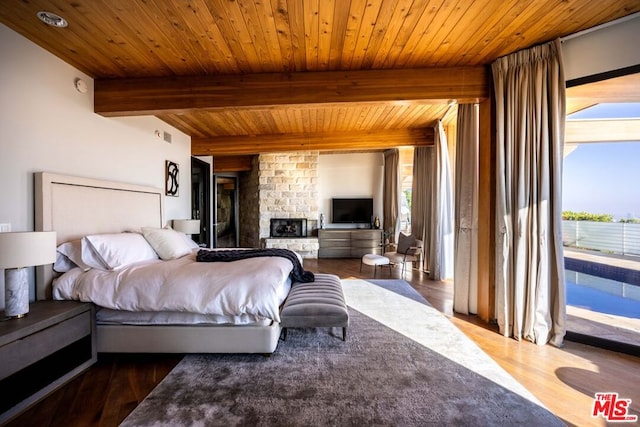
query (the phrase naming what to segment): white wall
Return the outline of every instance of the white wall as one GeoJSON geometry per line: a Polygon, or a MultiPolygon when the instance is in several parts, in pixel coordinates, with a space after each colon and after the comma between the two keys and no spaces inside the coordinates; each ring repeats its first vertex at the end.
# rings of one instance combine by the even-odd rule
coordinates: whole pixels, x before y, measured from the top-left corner
{"type": "Polygon", "coordinates": [[[636,44],[640,33],[640,12],[616,21],[564,38],[562,44],[563,59],[565,67],[565,79],[570,80],[606,72],[640,64],[640,50],[636,44]]]}
{"type": "Polygon", "coordinates": [[[383,153],[362,153],[324,154],[320,153],[318,164],[318,204],[320,212],[324,214],[326,227],[336,228],[345,227],[353,227],[353,225],[331,223],[331,199],[335,197],[374,197],[374,215],[380,216],[380,221],[383,222],[383,199],[384,157],[383,153]]]}
{"type": "MultiPolygon", "coordinates": [[[[181,189],[179,197],[167,197],[165,201],[165,220],[190,217],[190,137],[154,117],[106,118],[93,113],[93,80],[0,23],[0,51],[2,55],[0,66],[0,183],[0,223],[10,223],[12,231],[31,231],[34,225],[33,172],[43,171],[117,181],[164,188],[165,160],[177,162],[181,166],[180,181],[181,189]],[[89,91],[84,95],[75,90],[74,84],[75,78],[81,78],[88,83],[89,91]],[[172,133],[172,143],[168,144],[155,136],[155,130],[172,133]]],[[[4,289],[4,275],[0,274],[0,290],[4,289]]],[[[2,305],[4,301],[2,290],[0,297],[2,305]]]]}

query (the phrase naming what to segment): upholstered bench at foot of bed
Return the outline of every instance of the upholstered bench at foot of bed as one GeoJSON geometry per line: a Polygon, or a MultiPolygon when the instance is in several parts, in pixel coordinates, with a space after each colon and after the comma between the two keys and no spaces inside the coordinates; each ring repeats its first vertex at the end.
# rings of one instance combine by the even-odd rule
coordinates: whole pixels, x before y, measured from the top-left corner
{"type": "Polygon", "coordinates": [[[341,282],[338,276],[331,274],[321,274],[315,274],[315,281],[307,283],[293,283],[291,290],[281,310],[281,326],[283,330],[283,339],[286,339],[287,328],[326,327],[342,327],[343,341],[346,340],[346,330],[348,326],[349,317],[341,282]]]}

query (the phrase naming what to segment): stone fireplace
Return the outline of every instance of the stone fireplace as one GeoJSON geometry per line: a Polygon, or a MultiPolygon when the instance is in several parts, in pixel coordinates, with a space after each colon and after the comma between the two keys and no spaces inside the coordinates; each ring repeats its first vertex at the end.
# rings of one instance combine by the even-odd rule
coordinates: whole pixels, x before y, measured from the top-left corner
{"type": "Polygon", "coordinates": [[[317,237],[312,234],[317,225],[319,216],[317,182],[319,151],[302,151],[297,152],[259,154],[253,161],[251,171],[244,174],[240,182],[241,188],[241,245],[248,247],[285,248],[296,251],[304,258],[317,258],[319,244],[317,237]],[[297,237],[293,232],[293,224],[297,230],[305,230],[297,237]],[[278,220],[279,231],[273,229],[273,220],[278,220]],[[304,220],[301,228],[298,222],[290,222],[304,220]]]}
{"type": "Polygon", "coordinates": [[[272,218],[270,221],[270,237],[275,238],[296,238],[307,237],[307,219],[303,218],[272,218]]]}

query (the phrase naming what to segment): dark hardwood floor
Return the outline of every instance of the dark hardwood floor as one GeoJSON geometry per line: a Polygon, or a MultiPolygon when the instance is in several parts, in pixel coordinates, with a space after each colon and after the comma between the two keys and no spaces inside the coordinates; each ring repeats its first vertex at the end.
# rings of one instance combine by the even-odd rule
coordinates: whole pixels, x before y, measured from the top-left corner
{"type": "MultiPolygon", "coordinates": [[[[571,426],[605,425],[602,419],[590,417],[594,393],[600,391],[617,391],[622,398],[632,399],[632,413],[640,414],[640,358],[570,342],[562,348],[535,345],[528,342],[520,342],[501,336],[494,325],[487,324],[472,316],[454,315],[452,311],[453,284],[430,281],[425,274],[416,270],[408,270],[404,277],[436,308],[449,317],[452,322],[530,391],[549,409],[571,426]]],[[[7,426],[66,426],[117,426],[171,370],[181,359],[182,355],[122,354],[100,354],[97,364],[11,421],[7,426]]],[[[373,268],[366,265],[360,273],[360,261],[356,259],[305,260],[305,268],[314,272],[333,273],[343,278],[373,278],[373,268]]],[[[377,279],[388,278],[388,270],[378,270],[377,279]]],[[[393,278],[401,278],[399,267],[393,270],[393,278]]]]}

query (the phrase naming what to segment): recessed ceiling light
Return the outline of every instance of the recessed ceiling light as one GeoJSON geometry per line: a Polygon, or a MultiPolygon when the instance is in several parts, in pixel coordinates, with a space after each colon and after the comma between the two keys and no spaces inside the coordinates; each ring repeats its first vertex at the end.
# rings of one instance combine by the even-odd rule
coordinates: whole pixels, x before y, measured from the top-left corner
{"type": "Polygon", "coordinates": [[[41,11],[36,14],[40,20],[49,25],[60,28],[68,27],[68,22],[60,16],[51,12],[41,11]]]}

